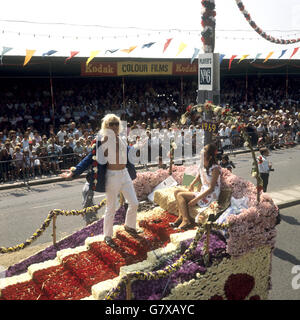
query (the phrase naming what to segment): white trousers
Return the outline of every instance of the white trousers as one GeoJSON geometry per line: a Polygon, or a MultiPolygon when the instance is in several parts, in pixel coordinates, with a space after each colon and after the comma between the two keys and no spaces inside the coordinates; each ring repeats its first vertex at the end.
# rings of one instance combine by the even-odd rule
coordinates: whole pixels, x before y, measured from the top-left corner
{"type": "Polygon", "coordinates": [[[107,170],[106,175],[106,183],[105,187],[106,191],[106,209],[104,219],[104,236],[112,237],[113,233],[113,226],[114,218],[116,210],[116,203],[119,194],[121,191],[128,203],[128,207],[125,220],[125,225],[131,228],[136,229],[136,218],[138,206],[139,202],[138,202],[133,183],[128,172],[127,168],[121,170],[107,170]]]}

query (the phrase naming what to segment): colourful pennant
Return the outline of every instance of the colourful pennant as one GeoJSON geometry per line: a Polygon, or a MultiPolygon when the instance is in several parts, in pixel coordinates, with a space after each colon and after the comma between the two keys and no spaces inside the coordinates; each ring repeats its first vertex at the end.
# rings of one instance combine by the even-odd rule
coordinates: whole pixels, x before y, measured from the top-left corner
{"type": "Polygon", "coordinates": [[[36,51],[37,50],[32,50],[26,49],[26,54],[23,66],[24,66],[29,62],[36,51]]]}
{"type": "Polygon", "coordinates": [[[14,48],[6,47],[2,47],[3,49],[2,48],[1,59],[1,65],[3,63],[2,60],[4,55],[8,52],[14,48]]]}
{"type": "Polygon", "coordinates": [[[133,51],[137,46],[132,46],[128,49],[123,49],[120,51],[127,53],[129,53],[133,51]]]}
{"type": "Polygon", "coordinates": [[[79,51],[71,51],[70,57],[69,57],[65,60],[65,64],[66,62],[67,61],[71,59],[79,53],[79,51]]]}
{"type": "Polygon", "coordinates": [[[144,44],[142,47],[142,49],[145,48],[149,48],[154,44],[156,43],[154,42],[149,42],[151,43],[144,44]]]}
{"type": "Polygon", "coordinates": [[[170,43],[172,40],[172,38],[169,39],[168,38],[164,46],[163,53],[164,53],[170,44],[170,43]]]}
{"type": "Polygon", "coordinates": [[[56,50],[51,50],[47,52],[42,54],[42,56],[49,56],[57,52],[56,50]]]}
{"type": "Polygon", "coordinates": [[[263,53],[258,53],[254,59],[249,63],[251,63],[255,62],[262,54],[263,53]]]}
{"type": "Polygon", "coordinates": [[[269,53],[263,62],[264,63],[273,55],[274,51],[273,51],[269,53]]]}
{"type": "Polygon", "coordinates": [[[198,56],[200,49],[196,48],[194,48],[194,53],[191,59],[190,64],[192,64],[197,56],[198,56]]]}
{"type": "Polygon", "coordinates": [[[120,49],[108,49],[105,51],[105,54],[108,52],[112,53],[111,54],[118,51],[120,49]]]}
{"type": "Polygon", "coordinates": [[[177,53],[176,56],[178,56],[187,46],[187,44],[186,44],[182,42],[181,42],[177,53]]]}
{"type": "Polygon", "coordinates": [[[232,57],[230,58],[229,65],[229,69],[228,67],[229,71],[231,68],[231,64],[233,60],[238,56],[236,55],[232,55],[232,57]]]}
{"type": "Polygon", "coordinates": [[[239,63],[243,60],[247,58],[249,55],[250,54],[246,54],[244,55],[243,55],[240,59],[238,63],[239,63]]]}
{"type": "Polygon", "coordinates": [[[219,59],[219,60],[220,65],[225,56],[225,54],[220,54],[219,59]]]}
{"type": "Polygon", "coordinates": [[[278,58],[276,59],[279,59],[286,53],[287,49],[283,50],[282,51],[282,52],[278,58]]]}
{"type": "Polygon", "coordinates": [[[289,59],[291,59],[297,52],[299,48],[299,47],[295,48],[294,48],[293,52],[289,59]]]}
{"type": "Polygon", "coordinates": [[[100,50],[94,50],[96,51],[92,51],[90,56],[86,62],[86,64],[87,66],[90,62],[92,60],[99,54],[100,50]]]}

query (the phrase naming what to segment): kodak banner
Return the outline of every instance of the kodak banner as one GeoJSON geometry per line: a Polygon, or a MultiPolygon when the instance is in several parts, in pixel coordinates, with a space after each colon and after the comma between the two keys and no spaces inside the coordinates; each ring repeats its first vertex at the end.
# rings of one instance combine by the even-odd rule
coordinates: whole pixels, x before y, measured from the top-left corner
{"type": "Polygon", "coordinates": [[[85,62],[81,64],[81,75],[84,76],[128,76],[132,75],[135,76],[168,75],[180,76],[189,75],[197,75],[198,63],[189,64],[189,62],[179,63],[181,62],[163,61],[147,61],[143,62],[137,61],[123,61],[121,62],[90,62],[87,66],[85,62]]]}
{"type": "Polygon", "coordinates": [[[194,63],[192,64],[188,63],[184,63],[174,62],[173,67],[173,75],[197,75],[198,69],[198,63],[194,63]]]}
{"type": "Polygon", "coordinates": [[[117,63],[115,62],[91,62],[87,65],[86,63],[82,63],[81,66],[81,75],[84,76],[117,76],[117,63]]]}
{"type": "Polygon", "coordinates": [[[118,62],[118,71],[117,71],[119,76],[128,75],[172,75],[172,67],[173,63],[171,62],[156,62],[158,61],[150,62],[142,62],[129,61],[125,62],[118,62]]]}

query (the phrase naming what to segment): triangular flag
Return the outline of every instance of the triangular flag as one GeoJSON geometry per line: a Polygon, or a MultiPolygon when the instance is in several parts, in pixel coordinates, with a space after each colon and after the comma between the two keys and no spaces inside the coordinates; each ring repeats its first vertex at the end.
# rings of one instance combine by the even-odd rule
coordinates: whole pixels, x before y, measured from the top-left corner
{"type": "Polygon", "coordinates": [[[258,53],[254,59],[255,60],[253,60],[249,63],[252,63],[256,61],[262,54],[263,53],[258,53]]]}
{"type": "Polygon", "coordinates": [[[200,49],[196,48],[194,48],[194,53],[191,59],[190,64],[192,64],[197,56],[198,56],[200,49]]]}
{"type": "Polygon", "coordinates": [[[240,63],[240,62],[245,59],[250,55],[248,54],[244,55],[243,55],[239,61],[238,63],[240,63]]]}
{"type": "Polygon", "coordinates": [[[23,66],[24,66],[29,62],[36,51],[37,50],[30,50],[26,49],[26,54],[23,66]]]}
{"type": "Polygon", "coordinates": [[[297,52],[299,48],[299,47],[295,48],[294,48],[293,52],[289,59],[291,59],[297,52]]]}
{"type": "Polygon", "coordinates": [[[65,62],[66,64],[66,60],[67,61],[71,59],[79,53],[79,51],[71,51],[70,57],[66,58],[65,62]]]}
{"type": "Polygon", "coordinates": [[[120,50],[123,52],[129,53],[133,51],[137,46],[132,46],[128,49],[124,49],[120,50]]]}
{"type": "Polygon", "coordinates": [[[182,42],[181,43],[179,47],[178,52],[176,55],[177,57],[187,46],[188,45],[182,42]]]}
{"type": "Polygon", "coordinates": [[[149,48],[154,44],[156,43],[154,42],[149,42],[151,43],[144,44],[142,47],[142,49],[145,48],[149,48]]]}
{"type": "Polygon", "coordinates": [[[236,55],[232,55],[232,57],[230,58],[229,65],[229,69],[228,67],[229,71],[231,68],[231,64],[233,60],[238,56],[236,55]]]}
{"type": "Polygon", "coordinates": [[[274,51],[273,51],[269,53],[263,62],[264,63],[273,55],[274,51]]]}
{"type": "Polygon", "coordinates": [[[94,50],[96,51],[92,51],[90,56],[86,62],[86,65],[88,65],[92,59],[93,59],[97,56],[100,51],[101,50],[94,50]]]}
{"type": "Polygon", "coordinates": [[[2,59],[4,55],[8,52],[14,48],[7,47],[3,47],[1,55],[1,65],[2,63],[2,59]]]}
{"type": "Polygon", "coordinates": [[[119,50],[120,49],[108,49],[105,51],[105,55],[107,52],[113,53],[119,50]]]}
{"type": "Polygon", "coordinates": [[[286,53],[287,49],[283,50],[282,51],[282,52],[278,58],[276,59],[279,59],[286,53]]]}
{"type": "Polygon", "coordinates": [[[169,45],[172,40],[172,38],[169,39],[168,38],[164,46],[163,52],[165,52],[169,45]]]}
{"type": "Polygon", "coordinates": [[[47,52],[42,54],[42,56],[49,56],[57,52],[56,50],[51,50],[47,52]]]}
{"type": "Polygon", "coordinates": [[[219,60],[220,65],[222,61],[225,56],[225,54],[220,54],[219,59],[219,60]]]}

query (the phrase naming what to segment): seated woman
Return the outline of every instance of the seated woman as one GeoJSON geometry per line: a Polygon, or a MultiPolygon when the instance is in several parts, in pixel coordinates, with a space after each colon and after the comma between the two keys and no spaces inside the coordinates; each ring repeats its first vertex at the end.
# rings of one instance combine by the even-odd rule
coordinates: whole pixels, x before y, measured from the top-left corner
{"type": "Polygon", "coordinates": [[[212,144],[205,145],[202,156],[204,157],[200,162],[199,171],[197,175],[190,185],[187,191],[183,189],[179,189],[175,191],[174,195],[177,202],[179,214],[177,220],[169,225],[183,230],[187,230],[192,227],[193,227],[194,223],[189,215],[189,208],[196,205],[203,209],[198,214],[195,219],[195,223],[201,223],[204,219],[206,217],[200,214],[208,207],[210,203],[218,199],[220,192],[220,171],[217,160],[217,150],[216,146],[212,144]],[[193,189],[195,184],[201,181],[202,184],[200,192],[194,192],[193,189]]]}

